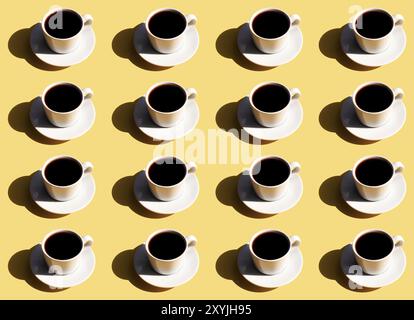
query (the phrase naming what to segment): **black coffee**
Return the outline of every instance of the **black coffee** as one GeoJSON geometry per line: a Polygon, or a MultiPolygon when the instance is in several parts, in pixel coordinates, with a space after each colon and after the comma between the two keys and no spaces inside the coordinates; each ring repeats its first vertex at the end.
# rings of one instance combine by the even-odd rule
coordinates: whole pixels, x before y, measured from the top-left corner
{"type": "Polygon", "coordinates": [[[255,181],[262,185],[269,186],[275,186],[279,185],[284,182],[289,178],[291,170],[289,164],[284,160],[280,158],[268,158],[270,159],[265,159],[255,165],[253,169],[252,175],[255,181]]]}
{"type": "Polygon", "coordinates": [[[45,170],[45,177],[48,181],[54,185],[59,186],[68,186],[73,184],[77,182],[81,178],[83,173],[83,169],[80,163],[74,159],[70,158],[60,158],[55,160],[54,160],[48,164],[45,170]]]}
{"type": "Polygon", "coordinates": [[[263,38],[271,39],[278,38],[283,35],[287,33],[290,27],[290,20],[289,16],[285,13],[279,10],[269,10],[261,13],[256,16],[253,21],[252,24],[253,31],[259,36],[263,38]]]}
{"type": "Polygon", "coordinates": [[[363,110],[369,112],[380,112],[388,108],[392,104],[394,99],[394,95],[391,89],[384,85],[380,84],[372,84],[364,87],[356,93],[355,101],[358,107],[363,110]]]}
{"type": "Polygon", "coordinates": [[[260,110],[264,112],[277,112],[285,108],[289,104],[291,97],[289,90],[283,86],[278,84],[268,84],[258,88],[254,93],[252,97],[252,101],[255,107],[260,110]]]}
{"type": "Polygon", "coordinates": [[[374,10],[363,13],[357,20],[356,23],[356,27],[357,31],[361,36],[372,39],[376,39],[381,38],[385,36],[390,33],[394,26],[394,21],[392,16],[386,12],[382,10],[374,10]]]}
{"type": "Polygon", "coordinates": [[[149,252],[155,257],[159,259],[165,260],[169,260],[174,259],[182,255],[186,249],[187,245],[185,238],[180,234],[176,232],[169,231],[157,234],[151,239],[148,245],[149,252]]]}
{"type": "Polygon", "coordinates": [[[268,260],[274,260],[283,257],[289,251],[290,247],[290,241],[288,237],[282,233],[275,231],[270,231],[272,232],[267,232],[260,235],[253,241],[252,248],[254,253],[260,258],[268,260]]]}
{"type": "Polygon", "coordinates": [[[186,165],[176,158],[168,158],[160,162],[158,161],[153,163],[150,167],[148,171],[148,175],[152,182],[158,185],[165,186],[172,186],[177,184],[182,181],[185,177],[187,173],[187,169],[186,165]]]}
{"type": "Polygon", "coordinates": [[[77,86],[70,84],[60,84],[51,88],[45,95],[44,100],[47,107],[54,111],[63,113],[72,111],[79,107],[83,100],[83,94],[81,90],[77,86]]]}
{"type": "Polygon", "coordinates": [[[369,186],[379,186],[384,184],[389,181],[392,177],[394,173],[394,168],[390,162],[382,158],[370,158],[360,163],[357,167],[355,173],[357,179],[362,183],[369,186]]]}
{"type": "Polygon", "coordinates": [[[62,260],[67,260],[73,258],[78,255],[81,251],[83,247],[83,242],[81,238],[75,233],[70,231],[62,231],[64,232],[59,232],[52,235],[47,239],[44,246],[46,253],[51,257],[55,259],[62,260]]]}
{"type": "Polygon", "coordinates": [[[158,111],[163,112],[174,112],[183,107],[187,99],[187,95],[184,89],[179,86],[175,84],[165,84],[157,87],[152,90],[149,95],[148,100],[152,108],[158,111]]]}
{"type": "Polygon", "coordinates": [[[160,38],[169,39],[174,38],[178,36],[183,33],[187,25],[187,21],[185,17],[179,12],[175,10],[166,10],[157,13],[151,17],[148,23],[148,27],[151,33],[155,36],[160,38]]]}
{"type": "Polygon", "coordinates": [[[361,257],[372,260],[376,260],[381,259],[389,255],[393,249],[394,245],[393,239],[390,236],[383,232],[375,231],[377,232],[372,232],[362,235],[357,241],[355,245],[356,251],[361,257]]]}
{"type": "Polygon", "coordinates": [[[65,9],[63,10],[54,12],[47,17],[45,23],[45,28],[47,33],[51,36],[55,38],[62,39],[67,39],[72,37],[78,34],[81,30],[83,26],[83,19],[79,14],[72,10],[65,9]]]}

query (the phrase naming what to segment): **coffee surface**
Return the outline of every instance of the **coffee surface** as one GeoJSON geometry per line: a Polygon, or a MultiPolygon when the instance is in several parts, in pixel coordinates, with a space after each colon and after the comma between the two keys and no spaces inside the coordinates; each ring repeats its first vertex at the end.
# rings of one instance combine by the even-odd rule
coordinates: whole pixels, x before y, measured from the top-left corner
{"type": "Polygon", "coordinates": [[[375,39],[381,38],[385,36],[392,30],[394,26],[394,22],[392,17],[387,13],[383,11],[379,10],[375,10],[373,11],[369,11],[362,14],[357,20],[356,27],[357,25],[357,32],[364,37],[368,38],[375,39]]]}
{"type": "Polygon", "coordinates": [[[72,111],[79,107],[83,100],[83,93],[79,88],[74,85],[70,84],[59,84],[49,89],[44,98],[46,104],[48,108],[54,111],[63,113],[72,111]]]}
{"type": "Polygon", "coordinates": [[[156,162],[151,165],[149,169],[148,175],[152,182],[159,185],[164,186],[170,186],[175,185],[182,181],[185,177],[187,173],[187,168],[185,164],[175,158],[171,158],[167,160],[169,161],[156,162]]]}
{"type": "Polygon", "coordinates": [[[355,101],[359,108],[365,111],[370,112],[380,112],[388,108],[393,103],[394,99],[394,95],[392,91],[386,86],[381,84],[372,84],[364,87],[359,90],[355,97],[355,101]]]}
{"type": "Polygon", "coordinates": [[[187,25],[187,22],[184,16],[180,13],[174,10],[165,10],[157,13],[150,18],[148,27],[152,34],[157,37],[167,39],[174,38],[178,36],[183,33],[187,25]]]}
{"type": "Polygon", "coordinates": [[[175,84],[164,84],[153,89],[149,95],[148,100],[152,108],[158,111],[163,112],[174,112],[183,107],[187,99],[187,95],[184,89],[179,86],[175,84]]]}
{"type": "Polygon", "coordinates": [[[165,260],[169,260],[174,259],[182,255],[185,250],[187,245],[186,241],[183,236],[175,232],[164,232],[154,236],[150,241],[148,245],[149,251],[153,256],[159,259],[165,260]]]}
{"type": "Polygon", "coordinates": [[[392,250],[394,246],[393,240],[386,234],[382,232],[371,232],[361,236],[357,241],[355,245],[357,253],[362,257],[368,259],[372,260],[376,260],[381,259],[387,256],[392,250]]]}
{"type": "Polygon", "coordinates": [[[284,12],[277,10],[270,10],[261,13],[257,15],[254,19],[252,23],[252,27],[255,33],[260,37],[269,39],[278,38],[283,35],[289,30],[290,26],[290,19],[284,12]]]}
{"type": "Polygon", "coordinates": [[[72,258],[78,255],[81,251],[83,247],[83,241],[76,233],[68,231],[55,233],[47,239],[45,243],[45,250],[47,254],[51,257],[55,259],[62,260],[67,260],[72,258]]]}
{"type": "Polygon", "coordinates": [[[267,159],[264,159],[253,168],[252,177],[253,175],[254,180],[260,184],[267,186],[275,186],[279,185],[284,182],[289,178],[290,174],[290,166],[283,159],[275,158],[271,158],[267,159]]]}
{"type": "Polygon", "coordinates": [[[60,158],[55,160],[54,160],[48,164],[45,170],[45,176],[48,181],[53,184],[59,186],[68,186],[73,184],[78,181],[81,177],[83,173],[83,169],[81,165],[75,160],[70,158],[60,158]]]}
{"type": "Polygon", "coordinates": [[[67,39],[72,37],[78,34],[81,30],[83,26],[83,21],[81,16],[77,13],[71,10],[64,10],[55,12],[48,16],[45,21],[45,28],[47,33],[51,36],[55,38],[62,39],[67,39]]]}
{"type": "Polygon", "coordinates": [[[362,183],[369,186],[379,186],[384,184],[389,181],[392,177],[394,173],[394,169],[392,165],[386,160],[381,158],[372,158],[364,161],[359,164],[356,169],[355,174],[357,179],[362,183]]]}
{"type": "Polygon", "coordinates": [[[254,253],[260,258],[268,260],[272,260],[277,259],[282,257],[289,251],[290,247],[290,241],[287,236],[282,233],[278,232],[267,232],[258,236],[253,242],[252,248],[254,253]]]}

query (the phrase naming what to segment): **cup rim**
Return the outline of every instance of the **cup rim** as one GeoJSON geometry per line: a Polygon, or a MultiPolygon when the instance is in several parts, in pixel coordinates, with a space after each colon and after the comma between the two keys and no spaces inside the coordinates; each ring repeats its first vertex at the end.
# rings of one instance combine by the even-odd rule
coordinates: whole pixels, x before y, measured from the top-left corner
{"type": "Polygon", "coordinates": [[[355,33],[357,33],[360,37],[364,39],[373,41],[382,40],[387,37],[393,32],[395,28],[395,24],[394,17],[386,10],[381,8],[377,8],[373,7],[374,8],[370,8],[363,10],[357,14],[354,18],[352,22],[352,27],[355,33]],[[385,13],[391,18],[393,22],[393,26],[389,32],[385,35],[381,37],[377,38],[369,38],[364,36],[359,33],[357,28],[356,27],[357,20],[364,14],[373,11],[380,11],[385,13]]]}
{"type": "Polygon", "coordinates": [[[181,258],[182,258],[185,253],[187,252],[189,245],[186,237],[180,232],[174,229],[159,229],[159,230],[152,232],[148,237],[145,243],[144,242],[146,252],[149,256],[156,260],[166,262],[171,262],[176,261],[181,258]],[[173,259],[161,259],[157,257],[154,256],[150,251],[148,245],[149,247],[149,242],[157,235],[162,233],[166,233],[169,232],[175,233],[179,235],[184,239],[186,243],[186,247],[184,251],[183,251],[181,255],[173,259]]]}
{"type": "Polygon", "coordinates": [[[61,82],[56,82],[49,85],[45,88],[42,94],[41,98],[44,109],[45,108],[49,111],[53,113],[64,115],[67,115],[73,113],[79,109],[83,104],[85,100],[85,97],[81,88],[75,84],[70,82],[64,81],[59,81],[61,82]],[[53,110],[46,104],[45,99],[46,95],[51,89],[61,85],[69,85],[73,86],[77,88],[81,94],[82,98],[82,100],[78,106],[74,109],[70,111],[65,112],[61,112],[54,110],[53,110]]]}
{"type": "Polygon", "coordinates": [[[249,98],[249,102],[251,107],[257,111],[264,114],[275,115],[281,113],[286,110],[292,102],[292,96],[288,87],[280,83],[272,81],[266,81],[268,82],[263,82],[257,85],[250,91],[249,98]],[[261,110],[256,107],[253,102],[253,97],[257,90],[267,85],[275,85],[285,88],[289,95],[289,102],[280,110],[272,112],[269,112],[261,110]]]}
{"type": "Polygon", "coordinates": [[[272,262],[276,262],[281,260],[284,258],[291,252],[292,248],[292,243],[290,237],[285,233],[279,230],[273,229],[265,229],[255,233],[251,238],[248,245],[249,245],[249,250],[251,255],[252,255],[258,259],[264,261],[272,262]],[[254,251],[252,246],[254,241],[258,238],[256,237],[266,233],[277,233],[281,234],[287,238],[290,244],[289,249],[284,255],[276,259],[265,259],[258,256],[257,255],[254,251]]]}
{"type": "Polygon", "coordinates": [[[44,164],[41,169],[41,173],[43,180],[52,186],[55,187],[62,189],[70,188],[79,183],[83,178],[85,174],[83,167],[83,164],[77,159],[71,156],[67,155],[60,155],[48,159],[44,164]],[[70,159],[75,161],[79,164],[82,169],[82,173],[79,179],[75,182],[69,185],[65,186],[60,186],[52,183],[47,179],[45,175],[45,171],[48,165],[52,162],[59,159],[70,159]]]}
{"type": "Polygon", "coordinates": [[[79,257],[82,252],[83,252],[85,244],[83,238],[75,231],[71,229],[57,229],[48,233],[44,236],[42,241],[41,244],[42,251],[44,255],[46,255],[49,259],[62,262],[67,262],[72,261],[79,257]],[[78,236],[82,243],[82,247],[78,254],[75,256],[69,259],[57,259],[53,257],[52,257],[46,252],[45,245],[46,241],[53,235],[62,232],[70,232],[78,236]]]}
{"type": "Polygon", "coordinates": [[[249,175],[251,180],[258,185],[264,188],[267,188],[272,189],[280,186],[287,182],[291,177],[292,175],[292,170],[289,162],[287,161],[283,158],[279,156],[275,155],[271,155],[269,156],[264,156],[256,159],[251,165],[249,169],[249,175]],[[260,183],[255,179],[254,178],[252,174],[254,167],[260,162],[269,159],[276,159],[281,160],[286,163],[286,164],[289,168],[289,175],[286,179],[286,180],[277,185],[268,186],[260,183]]]}
{"type": "Polygon", "coordinates": [[[393,89],[391,88],[386,84],[382,82],[378,81],[372,81],[361,84],[360,86],[357,87],[352,96],[353,106],[362,112],[367,114],[378,115],[386,112],[390,108],[394,105],[395,101],[395,95],[393,89]],[[388,89],[391,93],[393,97],[393,99],[389,106],[383,110],[378,112],[374,112],[363,110],[356,102],[356,97],[359,92],[366,87],[372,85],[380,85],[388,89]]]}
{"type": "Polygon", "coordinates": [[[145,28],[148,34],[149,34],[153,37],[160,40],[167,41],[175,40],[180,37],[187,31],[188,27],[188,23],[186,15],[179,10],[175,8],[164,7],[153,11],[148,15],[144,24],[145,24],[145,28]],[[186,21],[186,25],[183,31],[178,35],[172,38],[165,38],[159,37],[153,34],[149,28],[149,22],[154,15],[164,11],[173,11],[179,13],[184,19],[186,21]]]}
{"type": "Polygon", "coordinates": [[[168,156],[162,156],[154,158],[150,161],[148,163],[145,170],[146,179],[153,184],[158,187],[167,189],[168,188],[173,188],[183,183],[189,174],[188,171],[187,163],[180,158],[176,156],[172,155],[168,156]],[[158,161],[168,158],[174,158],[182,163],[186,168],[186,172],[184,178],[179,182],[173,185],[169,186],[160,185],[156,183],[150,178],[149,174],[149,170],[152,165],[158,161]]]}
{"type": "Polygon", "coordinates": [[[382,261],[386,259],[394,252],[395,246],[393,238],[389,233],[382,229],[367,229],[357,234],[352,243],[352,248],[355,255],[361,259],[372,262],[378,262],[382,261]],[[384,257],[380,259],[368,259],[364,257],[363,257],[357,252],[356,248],[356,244],[359,239],[364,235],[373,232],[380,232],[388,236],[391,240],[393,244],[393,247],[391,251],[384,257]]]}
{"type": "Polygon", "coordinates": [[[377,189],[377,188],[381,188],[388,184],[391,180],[392,181],[395,175],[395,172],[393,163],[385,157],[380,155],[373,155],[369,156],[366,156],[358,160],[354,165],[352,171],[352,175],[355,181],[364,186],[365,187],[377,189]],[[393,169],[393,173],[390,179],[386,182],[380,185],[376,186],[372,186],[362,183],[356,176],[356,170],[359,165],[364,161],[368,160],[369,159],[381,159],[386,161],[390,164],[393,169]]]}
{"type": "Polygon", "coordinates": [[[74,9],[65,7],[66,8],[60,8],[49,10],[44,16],[41,23],[42,28],[43,32],[53,39],[56,40],[64,41],[73,39],[79,35],[83,30],[85,28],[85,24],[82,15],[74,9]],[[60,11],[71,11],[75,13],[80,17],[82,22],[82,26],[78,33],[77,33],[71,37],[67,38],[58,38],[53,36],[48,33],[45,27],[46,20],[50,15],[60,11]]]}
{"type": "Polygon", "coordinates": [[[186,89],[178,83],[170,81],[162,81],[164,82],[159,82],[153,85],[148,89],[146,94],[145,95],[145,100],[147,107],[153,111],[154,112],[161,114],[169,115],[177,113],[183,109],[186,105],[188,102],[188,95],[186,89]],[[177,86],[183,90],[186,96],[186,99],[182,106],[178,109],[174,111],[166,112],[157,110],[153,107],[151,105],[149,102],[149,97],[150,95],[154,90],[163,85],[173,85],[177,86]]]}
{"type": "Polygon", "coordinates": [[[251,17],[249,21],[249,26],[250,32],[256,36],[257,37],[263,40],[277,40],[285,36],[288,34],[292,27],[292,23],[291,18],[286,12],[282,10],[277,8],[268,7],[259,10],[254,13],[251,17]],[[254,31],[253,26],[253,22],[256,17],[260,14],[267,11],[273,11],[283,13],[288,18],[289,22],[289,27],[286,32],[282,35],[278,37],[272,38],[267,38],[260,36],[254,31]]]}

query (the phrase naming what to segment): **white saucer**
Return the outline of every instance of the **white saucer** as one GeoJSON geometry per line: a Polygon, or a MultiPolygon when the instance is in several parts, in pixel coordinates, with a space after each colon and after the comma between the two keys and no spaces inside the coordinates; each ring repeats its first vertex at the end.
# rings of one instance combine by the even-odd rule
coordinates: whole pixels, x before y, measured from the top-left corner
{"type": "Polygon", "coordinates": [[[183,108],[185,108],[185,118],[173,127],[167,128],[161,127],[154,123],[149,114],[146,103],[144,98],[140,97],[138,100],[134,110],[134,120],[139,129],[145,134],[155,140],[164,141],[171,141],[182,137],[188,134],[195,128],[199,121],[200,116],[198,104],[195,99],[189,99],[187,103],[183,108]]]}
{"type": "Polygon", "coordinates": [[[73,287],[79,285],[89,279],[94,271],[96,262],[94,253],[91,247],[86,247],[82,253],[79,267],[72,273],[65,275],[61,275],[49,274],[49,268],[44,259],[40,243],[34,247],[31,253],[30,260],[30,267],[35,277],[43,283],[47,285],[52,289],[61,289],[73,287]]]}
{"type": "Polygon", "coordinates": [[[368,201],[362,198],[356,188],[352,173],[352,171],[347,171],[344,175],[341,182],[341,193],[343,198],[348,205],[358,211],[367,214],[372,214],[376,215],[390,211],[397,207],[403,200],[406,194],[406,183],[403,173],[397,173],[393,180],[392,192],[384,199],[379,201],[368,201]]]}
{"type": "Polygon", "coordinates": [[[292,174],[291,181],[287,193],[280,199],[276,201],[265,201],[259,198],[252,187],[248,170],[245,170],[240,176],[238,184],[238,193],[241,201],[249,208],[258,213],[272,215],[286,211],[294,207],[301,199],[303,192],[303,183],[299,174],[292,174]]]}
{"type": "Polygon", "coordinates": [[[134,33],[134,37],[133,41],[135,49],[140,57],[151,64],[162,67],[170,67],[184,63],[192,58],[198,50],[199,44],[199,35],[196,26],[189,26],[186,32],[185,37],[186,37],[184,46],[179,51],[169,54],[164,54],[160,53],[153,48],[148,39],[146,29],[144,24],[140,24],[136,29],[134,33]]]}
{"type": "Polygon", "coordinates": [[[261,140],[270,141],[279,140],[287,137],[294,133],[301,126],[303,119],[303,109],[299,100],[295,99],[289,107],[289,110],[285,120],[279,126],[272,128],[268,128],[261,125],[257,122],[251,110],[249,99],[250,98],[246,97],[241,100],[238,109],[238,120],[242,128],[251,136],[261,140]]]}
{"type": "Polygon", "coordinates": [[[189,174],[185,181],[184,190],[183,194],[178,199],[171,201],[162,201],[155,198],[149,188],[146,176],[144,171],[140,171],[135,178],[134,189],[134,193],[136,198],[141,205],[147,209],[155,213],[169,215],[183,211],[190,207],[197,199],[199,192],[199,183],[196,174],[189,174]]]}
{"type": "Polygon", "coordinates": [[[144,245],[140,245],[137,249],[134,255],[134,269],[140,278],[147,283],[155,287],[162,288],[173,288],[184,284],[191,280],[196,274],[199,268],[199,256],[195,247],[188,248],[186,259],[182,268],[177,273],[170,275],[162,275],[154,271],[148,260],[146,251],[144,245]]]}
{"type": "Polygon", "coordinates": [[[84,104],[81,108],[81,112],[79,120],[72,126],[65,128],[57,127],[50,123],[44,111],[42,101],[40,97],[37,97],[33,102],[31,107],[30,116],[31,123],[38,132],[44,136],[57,141],[68,141],[80,137],[90,130],[94,123],[95,122],[96,114],[94,105],[91,99],[85,99],[84,104]]]}
{"type": "Polygon", "coordinates": [[[277,288],[289,284],[297,278],[301,272],[303,267],[303,259],[301,251],[298,247],[292,248],[289,264],[287,266],[282,272],[275,275],[266,275],[258,271],[255,266],[251,257],[249,246],[246,244],[240,249],[238,257],[238,268],[242,276],[249,282],[259,287],[268,288],[277,288]]]}
{"type": "Polygon", "coordinates": [[[393,32],[389,48],[383,52],[375,54],[369,54],[362,50],[356,41],[354,32],[349,23],[342,28],[341,39],[341,46],[344,53],[352,60],[358,64],[369,67],[379,67],[390,63],[399,58],[406,48],[406,35],[403,26],[396,26],[393,32]]]}
{"type": "Polygon", "coordinates": [[[349,97],[343,101],[341,112],[341,119],[344,126],[350,133],[359,138],[370,141],[379,141],[390,137],[399,132],[404,125],[406,120],[406,107],[401,99],[396,99],[394,104],[389,108],[392,108],[391,118],[381,127],[374,128],[368,127],[361,123],[355,112],[355,107],[353,103],[352,97],[349,97]]]}
{"type": "Polygon", "coordinates": [[[79,211],[85,208],[92,200],[95,194],[96,188],[94,179],[91,174],[87,174],[83,177],[81,188],[77,197],[68,201],[57,201],[50,197],[44,186],[43,179],[40,169],[33,176],[30,183],[30,189],[31,197],[38,206],[51,213],[59,215],[65,215],[79,211]]]}
{"type": "Polygon", "coordinates": [[[356,263],[351,243],[342,249],[341,258],[341,268],[347,278],[352,281],[354,287],[360,286],[359,289],[368,288],[378,288],[387,286],[398,280],[404,272],[406,267],[406,257],[402,248],[396,248],[390,266],[384,273],[377,275],[369,275],[364,273],[361,267],[356,263]]]}
{"type": "Polygon", "coordinates": [[[272,54],[267,54],[258,50],[252,39],[248,23],[245,23],[240,29],[237,41],[240,52],[246,59],[257,65],[265,67],[274,67],[288,63],[294,59],[301,51],[303,44],[303,37],[299,26],[293,26],[289,32],[289,37],[287,46],[280,52],[272,54]]]}
{"type": "Polygon", "coordinates": [[[65,54],[60,54],[56,53],[49,48],[45,40],[40,22],[33,27],[30,39],[31,48],[34,54],[42,61],[50,65],[58,67],[68,67],[72,65],[78,64],[87,59],[92,53],[96,44],[96,38],[92,26],[86,26],[82,32],[82,40],[78,48],[73,52],[65,54]]]}

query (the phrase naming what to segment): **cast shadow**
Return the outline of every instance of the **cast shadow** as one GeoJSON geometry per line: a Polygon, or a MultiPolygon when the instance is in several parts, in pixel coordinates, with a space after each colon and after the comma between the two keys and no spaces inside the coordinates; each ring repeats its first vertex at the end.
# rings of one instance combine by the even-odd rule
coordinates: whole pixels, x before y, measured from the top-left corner
{"type": "Polygon", "coordinates": [[[121,252],[116,256],[112,262],[112,270],[115,275],[120,279],[129,281],[133,285],[137,288],[144,291],[151,292],[165,292],[171,289],[165,288],[161,288],[155,287],[147,283],[140,278],[137,274],[134,269],[133,262],[134,254],[136,249],[132,250],[126,250],[121,252]]]}
{"type": "Polygon", "coordinates": [[[133,42],[134,31],[140,26],[135,27],[137,28],[131,28],[125,29],[116,34],[112,42],[112,49],[115,54],[119,57],[124,59],[128,59],[131,63],[140,68],[145,70],[152,71],[160,71],[165,70],[170,68],[168,67],[162,67],[153,65],[149,63],[140,57],[137,53],[134,47],[133,42]]]}
{"type": "Polygon", "coordinates": [[[369,67],[360,65],[351,60],[346,56],[341,47],[341,42],[340,44],[342,28],[336,28],[330,30],[323,34],[319,41],[319,49],[322,54],[330,59],[334,59],[340,64],[346,68],[357,71],[369,71],[377,68],[375,67],[369,67]]]}
{"type": "Polygon", "coordinates": [[[256,65],[245,58],[239,51],[237,43],[237,39],[238,33],[242,26],[238,28],[232,28],[225,31],[221,33],[218,37],[216,41],[216,50],[222,57],[233,60],[236,64],[243,68],[253,71],[266,71],[275,68],[273,67],[267,67],[256,65]]]}
{"type": "Polygon", "coordinates": [[[319,189],[319,196],[322,201],[327,205],[336,207],[339,211],[348,216],[353,218],[364,219],[368,219],[377,216],[372,214],[365,214],[358,211],[352,208],[344,201],[342,197],[340,187],[341,189],[341,182],[344,175],[331,177],[325,180],[321,185],[319,189]]]}
{"type": "Polygon", "coordinates": [[[20,59],[24,59],[27,63],[36,68],[41,70],[48,71],[56,71],[61,70],[67,67],[57,67],[49,65],[42,61],[37,58],[32,51],[30,44],[30,37],[32,30],[34,26],[31,28],[27,28],[16,31],[9,39],[8,44],[8,48],[11,54],[16,57],[20,59]]]}
{"type": "Polygon", "coordinates": [[[41,218],[54,219],[65,217],[67,215],[56,215],[48,212],[39,207],[33,200],[30,193],[30,183],[32,178],[34,174],[28,176],[23,176],[18,178],[11,183],[8,189],[8,194],[9,198],[15,205],[25,207],[28,211],[37,216],[41,218]]]}
{"type": "Polygon", "coordinates": [[[155,140],[150,137],[146,135],[139,129],[135,123],[134,118],[134,109],[137,102],[129,102],[123,104],[116,108],[112,115],[112,123],[119,131],[127,133],[135,139],[143,143],[153,145],[158,145],[164,142],[162,141],[155,140]]]}
{"type": "Polygon", "coordinates": [[[215,268],[218,275],[227,280],[233,281],[236,285],[245,290],[255,292],[267,292],[275,289],[272,288],[262,288],[250,283],[245,279],[243,277],[240,273],[238,269],[237,262],[238,255],[240,248],[237,250],[231,250],[227,251],[220,255],[216,262],[215,268]]]}
{"type": "Polygon", "coordinates": [[[139,203],[135,197],[134,192],[134,185],[136,176],[126,176],[117,181],[114,185],[112,189],[112,197],[119,205],[128,207],[135,213],[143,217],[153,219],[160,219],[164,218],[169,217],[169,215],[159,214],[152,212],[145,208],[139,203]]]}
{"type": "Polygon", "coordinates": [[[10,259],[8,263],[8,269],[10,274],[16,279],[25,281],[28,285],[35,289],[40,291],[53,293],[56,292],[61,292],[67,289],[53,289],[38,280],[34,275],[31,270],[30,265],[30,258],[31,252],[34,248],[19,251],[13,255],[10,259]]]}
{"type": "Polygon", "coordinates": [[[367,145],[376,143],[378,141],[369,141],[361,139],[353,135],[348,131],[346,129],[342,123],[341,118],[341,112],[342,102],[336,102],[330,104],[323,108],[319,115],[319,122],[322,128],[323,128],[327,131],[335,133],[339,137],[345,141],[354,144],[363,145],[367,145]]]}
{"type": "Polygon", "coordinates": [[[8,121],[10,126],[15,130],[23,133],[31,139],[41,144],[50,145],[56,145],[64,143],[66,141],[58,141],[47,138],[40,134],[33,126],[30,120],[30,112],[33,101],[21,103],[17,105],[11,109],[8,115],[8,121]]]}
{"type": "Polygon", "coordinates": [[[222,204],[226,206],[230,206],[239,213],[247,217],[255,219],[263,219],[273,217],[273,215],[269,215],[263,214],[256,212],[245,206],[239,197],[237,189],[238,187],[238,183],[240,175],[228,177],[224,179],[217,185],[216,190],[216,197],[222,204]]]}

